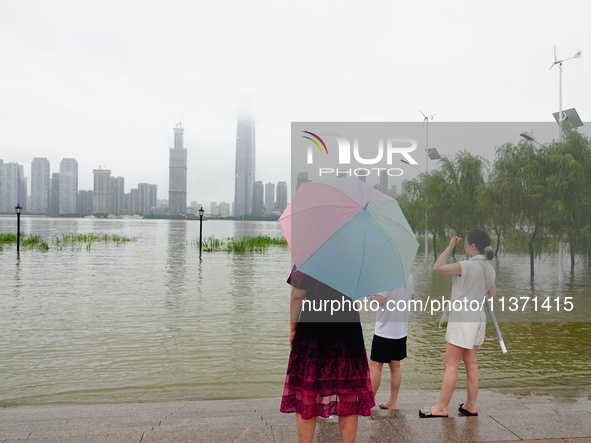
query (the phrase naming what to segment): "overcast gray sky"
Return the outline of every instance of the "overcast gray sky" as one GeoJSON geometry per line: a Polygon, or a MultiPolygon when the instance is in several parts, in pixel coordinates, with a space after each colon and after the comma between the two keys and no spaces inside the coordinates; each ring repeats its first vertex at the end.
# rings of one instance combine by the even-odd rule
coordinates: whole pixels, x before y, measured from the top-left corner
{"type": "Polygon", "coordinates": [[[421,109],[438,121],[553,121],[552,114],[558,110],[559,72],[552,68],[554,44],[561,60],[583,50],[583,57],[563,63],[563,107],[575,107],[584,121],[591,120],[591,56],[589,25],[591,2],[584,0],[561,2],[519,0],[490,2],[425,0],[416,2],[386,1],[268,1],[98,0],[0,0],[0,159],[22,163],[28,178],[33,157],[48,157],[53,172],[58,172],[60,159],[73,156],[79,163],[79,189],[92,189],[92,169],[102,164],[116,176],[125,176],[126,192],[140,182],[157,183],[159,199],[168,197],[168,149],[173,143],[173,126],[182,119],[188,156],[188,200],[203,203],[233,201],[236,116],[243,103],[250,102],[255,116],[257,153],[256,179],[265,182],[290,181],[290,122],[295,121],[422,121],[421,109]]]}

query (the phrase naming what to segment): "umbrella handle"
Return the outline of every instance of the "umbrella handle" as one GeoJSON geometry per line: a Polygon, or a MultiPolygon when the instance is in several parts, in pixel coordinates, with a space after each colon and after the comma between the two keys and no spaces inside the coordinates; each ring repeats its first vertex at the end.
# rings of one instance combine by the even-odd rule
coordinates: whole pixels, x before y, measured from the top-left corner
{"type": "Polygon", "coordinates": [[[490,307],[490,303],[487,296],[485,294],[485,306],[496,333],[502,352],[503,353],[508,353],[508,352],[504,343],[502,336],[496,317],[494,313],[491,309],[490,307]]]}

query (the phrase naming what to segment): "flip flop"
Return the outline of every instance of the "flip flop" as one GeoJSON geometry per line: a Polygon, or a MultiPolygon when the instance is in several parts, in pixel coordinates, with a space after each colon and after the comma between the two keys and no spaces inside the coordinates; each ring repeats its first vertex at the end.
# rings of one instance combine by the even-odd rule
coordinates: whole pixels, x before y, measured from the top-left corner
{"type": "Polygon", "coordinates": [[[385,410],[394,410],[396,409],[391,409],[384,405],[384,403],[381,403],[378,405],[380,409],[385,410]]]}
{"type": "Polygon", "coordinates": [[[430,407],[427,407],[423,408],[424,412],[420,411],[419,412],[419,417],[422,418],[446,418],[449,416],[447,415],[435,415],[431,413],[431,409],[430,407]]]}
{"type": "Polygon", "coordinates": [[[466,416],[478,416],[478,413],[473,413],[463,408],[464,403],[463,403],[459,405],[458,411],[462,414],[466,416]]]}

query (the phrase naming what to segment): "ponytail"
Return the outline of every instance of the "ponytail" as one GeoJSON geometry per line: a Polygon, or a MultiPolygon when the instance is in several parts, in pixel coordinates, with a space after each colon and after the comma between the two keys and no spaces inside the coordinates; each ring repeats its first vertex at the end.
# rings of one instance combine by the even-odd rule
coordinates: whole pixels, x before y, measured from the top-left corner
{"type": "Polygon", "coordinates": [[[477,248],[480,253],[486,256],[487,260],[492,260],[494,258],[495,254],[491,246],[491,240],[489,235],[484,230],[480,229],[472,229],[467,235],[466,239],[469,244],[474,244],[477,248]]]}

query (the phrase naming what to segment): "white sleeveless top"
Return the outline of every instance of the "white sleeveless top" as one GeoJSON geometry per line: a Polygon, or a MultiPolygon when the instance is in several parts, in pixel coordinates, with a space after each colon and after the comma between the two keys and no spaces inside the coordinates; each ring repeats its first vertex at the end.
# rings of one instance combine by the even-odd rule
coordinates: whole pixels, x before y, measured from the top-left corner
{"type": "Polygon", "coordinates": [[[457,346],[470,349],[483,343],[486,324],[486,315],[483,309],[484,300],[495,281],[495,271],[484,255],[475,255],[468,260],[460,261],[461,275],[452,277],[452,308],[449,313],[446,341],[457,346]]]}

